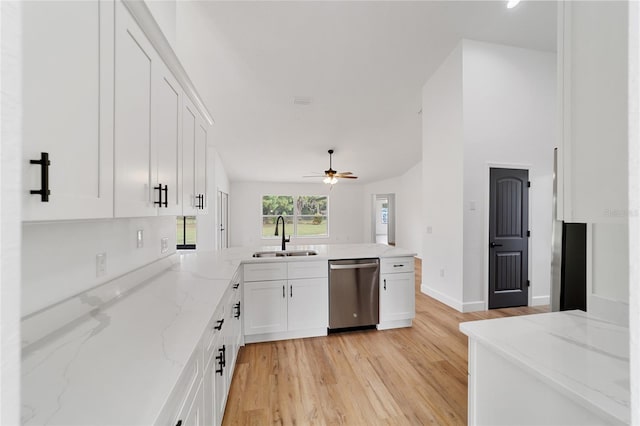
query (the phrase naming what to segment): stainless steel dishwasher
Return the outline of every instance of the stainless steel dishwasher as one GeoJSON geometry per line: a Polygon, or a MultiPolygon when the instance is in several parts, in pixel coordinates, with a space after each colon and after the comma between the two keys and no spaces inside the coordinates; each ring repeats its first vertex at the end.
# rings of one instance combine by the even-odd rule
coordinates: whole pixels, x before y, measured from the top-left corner
{"type": "Polygon", "coordinates": [[[378,324],[379,320],[379,258],[374,258],[364,259],[330,260],[329,266],[329,329],[336,329],[358,327],[378,324]]]}

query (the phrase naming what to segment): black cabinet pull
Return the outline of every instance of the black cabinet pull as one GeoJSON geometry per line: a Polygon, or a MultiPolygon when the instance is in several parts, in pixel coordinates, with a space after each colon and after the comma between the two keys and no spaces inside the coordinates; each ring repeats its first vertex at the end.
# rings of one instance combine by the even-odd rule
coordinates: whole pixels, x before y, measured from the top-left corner
{"type": "Polygon", "coordinates": [[[38,190],[30,190],[30,194],[39,195],[41,196],[41,202],[49,202],[50,189],[49,188],[49,167],[51,163],[49,159],[49,154],[46,152],[41,152],[40,159],[38,160],[30,160],[30,164],[36,164],[40,165],[41,173],[41,188],[38,190]]]}
{"type": "Polygon", "coordinates": [[[238,289],[240,284],[241,283],[236,283],[233,285],[233,289],[238,289]]]}
{"type": "Polygon", "coordinates": [[[222,376],[225,364],[224,366],[224,356],[222,350],[223,349],[218,349],[219,354],[214,358],[218,361],[218,368],[214,371],[218,374],[222,376]]]}
{"type": "Polygon", "coordinates": [[[234,305],[234,309],[236,309],[236,313],[234,315],[235,318],[238,319],[240,318],[241,314],[241,310],[240,305],[241,307],[241,302],[239,302],[234,305]]]}
{"type": "Polygon", "coordinates": [[[293,294],[292,296],[292,284],[290,287],[290,296],[292,299],[293,294]]]}
{"type": "Polygon", "coordinates": [[[491,248],[497,247],[501,247],[503,246],[502,244],[498,244],[494,242],[491,242],[490,245],[491,248]]]}
{"type": "Polygon", "coordinates": [[[158,197],[159,201],[154,201],[154,205],[160,205],[158,206],[162,207],[162,184],[157,185],[159,186],[154,187],[154,190],[158,190],[158,197]]]}
{"type": "Polygon", "coordinates": [[[226,367],[226,345],[223,345],[221,350],[222,352],[222,367],[226,367]]]}
{"type": "Polygon", "coordinates": [[[177,421],[176,426],[182,426],[182,420],[178,420],[178,423],[177,421]]]}
{"type": "Polygon", "coordinates": [[[399,267],[404,267],[404,265],[402,264],[394,264],[393,266],[394,268],[399,267]]]}
{"type": "Polygon", "coordinates": [[[215,326],[214,327],[215,330],[221,330],[224,322],[224,319],[220,320],[217,320],[217,325],[215,326]]]}
{"type": "Polygon", "coordinates": [[[383,281],[383,285],[385,292],[387,288],[386,282],[386,279],[384,279],[383,281]]]}
{"type": "MultiPolygon", "coordinates": [[[[168,208],[168,185],[165,185],[163,190],[160,191],[164,191],[164,201],[163,203],[161,199],[161,204],[166,208],[168,208]]],[[[161,187],[163,186],[161,185],[160,185],[161,187]]]]}
{"type": "Polygon", "coordinates": [[[282,288],[283,292],[282,295],[283,293],[283,298],[287,297],[286,296],[285,290],[285,286],[283,284],[282,288]]]}
{"type": "Polygon", "coordinates": [[[200,205],[199,207],[200,209],[204,209],[204,196],[205,195],[201,194],[199,196],[200,201],[200,205]]]}

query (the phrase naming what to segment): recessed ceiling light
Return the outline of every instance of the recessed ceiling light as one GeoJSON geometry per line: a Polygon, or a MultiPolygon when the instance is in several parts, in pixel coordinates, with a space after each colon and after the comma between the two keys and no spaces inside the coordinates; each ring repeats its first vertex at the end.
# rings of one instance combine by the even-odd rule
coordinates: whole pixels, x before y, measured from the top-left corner
{"type": "Polygon", "coordinates": [[[522,0],[508,0],[507,4],[507,8],[511,9],[512,8],[516,7],[520,2],[522,0]]]}

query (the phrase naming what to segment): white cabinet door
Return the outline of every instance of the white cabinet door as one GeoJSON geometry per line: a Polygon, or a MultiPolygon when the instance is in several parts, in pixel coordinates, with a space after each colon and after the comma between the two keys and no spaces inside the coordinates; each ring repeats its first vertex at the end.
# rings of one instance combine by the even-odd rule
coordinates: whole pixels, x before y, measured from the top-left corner
{"type": "Polygon", "coordinates": [[[326,278],[315,278],[313,279],[300,279],[288,281],[288,331],[311,329],[328,328],[328,282],[326,278]]]}
{"type": "Polygon", "coordinates": [[[182,131],[183,140],[182,157],[183,196],[182,205],[182,214],[185,216],[192,216],[196,215],[196,200],[195,167],[195,156],[197,121],[198,113],[186,95],[183,100],[182,131]]]}
{"type": "Polygon", "coordinates": [[[201,383],[196,393],[194,398],[191,402],[191,404],[185,406],[185,410],[179,415],[179,419],[178,421],[182,420],[181,426],[205,426],[204,415],[204,408],[203,387],[201,383]]]}
{"type": "Polygon", "coordinates": [[[153,190],[151,183],[152,105],[156,100],[152,99],[153,75],[152,70],[156,54],[153,48],[124,5],[119,1],[116,5],[115,91],[115,217],[153,216],[157,214],[152,200],[153,190]]]}
{"type": "Polygon", "coordinates": [[[287,281],[283,280],[276,281],[252,282],[245,283],[244,293],[245,299],[244,331],[246,335],[258,334],[287,331],[287,300],[286,293],[287,281]]]}
{"type": "Polygon", "coordinates": [[[44,2],[24,2],[22,7],[23,41],[23,220],[42,220],[104,218],[113,217],[113,9],[114,1],[44,2]],[[43,202],[39,194],[30,194],[30,190],[41,190],[41,167],[29,160],[39,160],[43,151],[49,155],[49,202],[43,202]]]}
{"type": "Polygon", "coordinates": [[[197,204],[198,208],[196,213],[200,214],[208,214],[207,162],[207,130],[203,120],[199,120],[196,130],[195,151],[195,192],[200,198],[197,204]]]}
{"type": "MultiPolygon", "coordinates": [[[[158,215],[180,215],[182,211],[182,138],[181,126],[182,112],[182,90],[173,76],[163,63],[158,61],[154,67],[156,79],[155,90],[157,100],[154,104],[154,129],[155,133],[153,146],[157,164],[157,172],[154,179],[154,188],[161,188],[162,194],[162,204],[158,209],[158,215]]],[[[154,198],[158,196],[158,190],[153,191],[154,198]]]]}
{"type": "Polygon", "coordinates": [[[411,319],[415,317],[415,280],[414,273],[399,273],[395,274],[380,274],[380,323],[388,321],[411,319]]]}

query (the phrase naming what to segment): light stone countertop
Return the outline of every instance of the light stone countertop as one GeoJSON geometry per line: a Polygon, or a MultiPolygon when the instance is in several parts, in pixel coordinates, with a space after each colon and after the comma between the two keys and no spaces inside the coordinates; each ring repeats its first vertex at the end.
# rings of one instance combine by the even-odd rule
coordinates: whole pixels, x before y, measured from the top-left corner
{"type": "Polygon", "coordinates": [[[127,295],[92,311],[90,315],[60,329],[28,347],[22,354],[22,423],[29,425],[150,425],[155,421],[201,337],[209,320],[241,263],[301,261],[370,257],[391,257],[414,256],[413,252],[376,244],[347,244],[343,245],[289,246],[291,250],[313,249],[319,252],[317,256],[301,257],[251,258],[252,252],[275,249],[280,247],[232,248],[216,252],[178,252],[179,261],[167,270],[142,283],[127,295]]]}
{"type": "Polygon", "coordinates": [[[473,339],[498,353],[537,378],[580,404],[591,408],[626,424],[630,423],[629,346],[629,329],[576,310],[460,323],[460,330],[473,339]]]}

